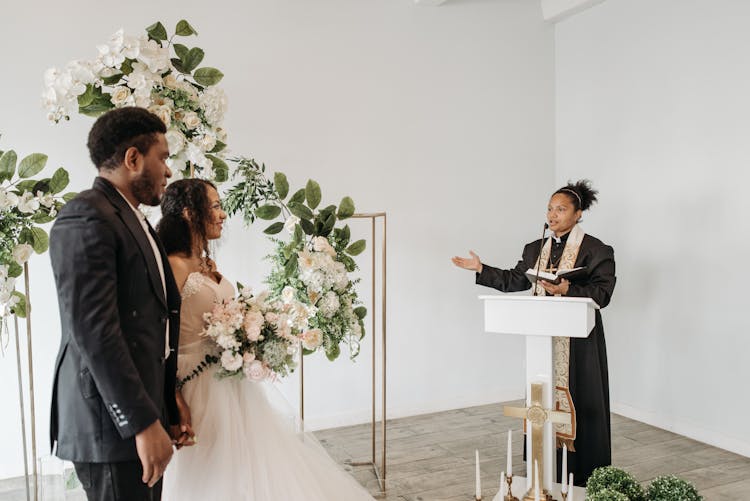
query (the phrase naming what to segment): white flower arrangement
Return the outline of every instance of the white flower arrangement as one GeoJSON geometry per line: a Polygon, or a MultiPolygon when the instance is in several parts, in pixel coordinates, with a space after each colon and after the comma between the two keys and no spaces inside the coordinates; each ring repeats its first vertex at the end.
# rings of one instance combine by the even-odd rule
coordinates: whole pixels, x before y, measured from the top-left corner
{"type": "Polygon", "coordinates": [[[239,285],[239,295],[231,300],[216,304],[212,311],[204,314],[206,325],[201,334],[215,342],[215,354],[208,354],[203,362],[180,382],[180,386],[196,376],[207,366],[218,363],[217,377],[243,377],[255,381],[274,379],[278,376],[285,376],[294,371],[300,344],[308,346],[320,338],[317,333],[308,331],[308,319],[312,313],[310,307],[287,295],[271,301],[268,291],[254,296],[250,290],[239,285]]]}
{"type": "Polygon", "coordinates": [[[365,332],[363,320],[367,312],[365,307],[358,305],[356,282],[349,275],[357,269],[353,258],[365,249],[365,240],[350,243],[351,235],[348,225],[338,228],[337,223],[354,215],[355,209],[353,199],[344,196],[338,207],[332,204],[318,210],[322,198],[320,186],[310,179],[305,187],[289,196],[289,184],[284,174],[276,172],[272,181],[265,176],[265,166],[260,166],[252,159],[236,158],[237,168],[234,175],[243,179],[227,191],[224,201],[225,210],[231,215],[241,212],[246,223],[252,223],[256,218],[267,220],[280,219],[264,230],[267,235],[276,235],[285,230],[291,237],[290,242],[271,237],[276,244],[276,252],[269,257],[273,264],[273,269],[266,281],[271,286],[271,298],[295,298],[310,308],[309,330],[303,343],[305,355],[321,348],[332,361],[340,355],[342,341],[348,345],[351,359],[359,354],[359,344],[365,332]]]}
{"type": "Polygon", "coordinates": [[[29,260],[33,253],[42,254],[48,249],[48,234],[40,225],[53,221],[65,202],[73,197],[75,193],[60,194],[68,186],[69,176],[66,170],[62,168],[57,169],[51,178],[30,179],[43,170],[48,158],[45,154],[36,153],[26,156],[19,162],[15,150],[9,150],[4,152],[0,151],[0,319],[5,319],[10,313],[25,318],[27,308],[25,295],[16,290],[16,281],[23,273],[23,266],[29,260]]]}
{"type": "Polygon", "coordinates": [[[222,126],[227,106],[225,91],[216,86],[223,77],[222,71],[209,67],[198,67],[204,58],[204,51],[197,47],[189,48],[173,41],[175,36],[187,37],[198,33],[187,21],[183,20],[176,24],[175,35],[169,38],[163,24],[158,22],[146,28],[146,34],[139,37],[128,35],[120,28],[105,44],[97,46],[98,56],[93,60],[72,60],[62,69],[50,68],[44,74],[45,88],[42,99],[50,121],[56,123],[68,119],[75,112],[90,116],[97,116],[111,109],[129,106],[143,107],[155,114],[164,122],[168,130],[166,135],[170,150],[170,166],[184,177],[192,175],[221,183],[227,179],[229,169],[224,159],[223,151],[226,146],[226,134],[222,126]]]}

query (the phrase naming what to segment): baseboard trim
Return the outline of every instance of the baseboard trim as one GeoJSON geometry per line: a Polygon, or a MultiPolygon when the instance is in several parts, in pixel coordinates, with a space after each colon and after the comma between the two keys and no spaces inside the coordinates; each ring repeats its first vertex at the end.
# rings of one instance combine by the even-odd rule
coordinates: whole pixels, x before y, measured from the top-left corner
{"type": "Polygon", "coordinates": [[[611,412],[690,438],[709,445],[735,453],[750,458],[750,443],[740,441],[717,432],[694,424],[657,413],[636,408],[623,403],[611,402],[611,412]]]}

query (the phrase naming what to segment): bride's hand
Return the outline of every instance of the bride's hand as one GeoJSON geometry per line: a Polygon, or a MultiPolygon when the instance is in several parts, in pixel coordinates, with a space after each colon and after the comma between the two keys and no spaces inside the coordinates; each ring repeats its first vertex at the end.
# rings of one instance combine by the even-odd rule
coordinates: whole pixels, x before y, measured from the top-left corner
{"type": "Polygon", "coordinates": [[[180,424],[173,427],[173,436],[175,440],[175,444],[178,449],[184,446],[191,446],[195,444],[195,433],[192,428],[191,415],[189,406],[183,397],[180,390],[176,390],[176,399],[180,420],[180,424]]]}
{"type": "Polygon", "coordinates": [[[479,256],[472,251],[469,251],[470,257],[466,258],[455,256],[450,260],[454,263],[453,264],[461,268],[481,273],[482,269],[482,264],[480,260],[479,256]]]}

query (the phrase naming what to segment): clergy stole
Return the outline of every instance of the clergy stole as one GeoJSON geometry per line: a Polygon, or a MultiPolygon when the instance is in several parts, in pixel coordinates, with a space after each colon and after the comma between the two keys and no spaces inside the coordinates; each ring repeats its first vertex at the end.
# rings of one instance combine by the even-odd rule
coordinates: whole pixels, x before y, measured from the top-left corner
{"type": "MultiPolygon", "coordinates": [[[[555,424],[556,438],[557,447],[561,447],[565,443],[570,451],[575,452],[574,441],[576,437],[576,416],[575,407],[569,389],[570,337],[554,337],[554,359],[555,409],[562,412],[568,412],[571,416],[571,424],[555,424]]],[[[577,224],[570,232],[559,263],[558,270],[565,270],[574,268],[575,264],[585,233],[577,224]]],[[[535,266],[541,269],[548,269],[550,265],[550,260],[552,236],[545,243],[535,266]]],[[[547,293],[538,281],[533,285],[536,295],[543,295],[547,293]]]]}

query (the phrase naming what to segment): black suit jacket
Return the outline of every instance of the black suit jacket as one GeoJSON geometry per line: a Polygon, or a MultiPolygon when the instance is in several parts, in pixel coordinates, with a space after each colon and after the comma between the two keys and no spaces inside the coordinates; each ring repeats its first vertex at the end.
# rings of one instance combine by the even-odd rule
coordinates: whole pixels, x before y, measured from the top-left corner
{"type": "Polygon", "coordinates": [[[57,443],[57,455],[61,458],[79,462],[117,462],[137,459],[134,436],[159,418],[165,425],[178,422],[175,391],[179,326],[180,296],[165,253],[157,237],[161,256],[155,256],[141,224],[131,208],[110,182],[100,177],[94,181],[93,188],[80,193],[61,210],[50,233],[50,255],[57,287],[61,324],[61,342],[54,373],[50,428],[51,445],[57,443]],[[162,259],[167,292],[165,298],[156,258],[162,259]],[[165,359],[165,330],[168,319],[170,356],[165,359]]]}

